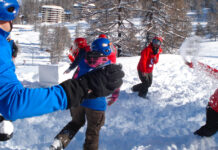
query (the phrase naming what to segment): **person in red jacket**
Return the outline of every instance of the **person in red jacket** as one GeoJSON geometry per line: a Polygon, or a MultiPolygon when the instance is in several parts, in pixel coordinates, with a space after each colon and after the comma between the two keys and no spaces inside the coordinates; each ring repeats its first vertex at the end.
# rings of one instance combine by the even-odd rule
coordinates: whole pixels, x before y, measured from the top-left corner
{"type": "Polygon", "coordinates": [[[78,37],[80,38],[76,38],[74,41],[73,45],[70,49],[70,54],[68,54],[68,56],[72,63],[74,62],[79,53],[80,48],[81,49],[86,49],[84,50],[89,51],[90,49],[89,45],[87,44],[87,40],[84,38],[78,37]]]}
{"type": "MultiPolygon", "coordinates": [[[[73,56],[73,61],[71,60],[71,63],[69,67],[64,73],[68,73],[70,72],[78,66],[80,62],[85,56],[88,51],[90,51],[90,47],[87,43],[87,40],[84,38],[77,38],[74,40],[74,44],[72,50],[73,54],[74,58],[73,56]]],[[[73,76],[73,79],[75,79],[79,70],[78,71],[78,67],[73,76]]],[[[70,57],[68,58],[71,59],[70,57]]]]}
{"type": "Polygon", "coordinates": [[[133,86],[132,89],[135,92],[139,92],[138,95],[139,96],[143,98],[147,98],[146,97],[148,91],[148,88],[151,86],[152,82],[152,75],[154,64],[157,64],[159,60],[159,55],[162,51],[161,46],[161,44],[163,41],[161,37],[154,37],[152,41],[141,53],[141,57],[137,67],[139,77],[142,83],[140,83],[136,85],[133,86]]]}
{"type": "MultiPolygon", "coordinates": [[[[196,131],[193,133],[196,135],[198,135],[202,137],[209,137],[215,134],[218,130],[218,88],[217,88],[214,93],[210,98],[208,104],[206,108],[206,124],[196,131]]],[[[201,70],[207,73],[208,73],[208,75],[216,79],[218,79],[218,70],[200,62],[198,62],[197,65],[201,70]]],[[[185,64],[187,64],[190,68],[194,68],[196,66],[192,64],[194,63],[187,62],[186,60],[185,64]]]]}
{"type": "MultiPolygon", "coordinates": [[[[114,63],[116,63],[116,59],[117,51],[114,45],[112,43],[111,50],[112,50],[110,56],[109,54],[108,58],[111,62],[112,63],[116,64],[114,63]]],[[[99,38],[106,38],[107,40],[107,36],[105,34],[101,34],[100,33],[99,38]]]]}

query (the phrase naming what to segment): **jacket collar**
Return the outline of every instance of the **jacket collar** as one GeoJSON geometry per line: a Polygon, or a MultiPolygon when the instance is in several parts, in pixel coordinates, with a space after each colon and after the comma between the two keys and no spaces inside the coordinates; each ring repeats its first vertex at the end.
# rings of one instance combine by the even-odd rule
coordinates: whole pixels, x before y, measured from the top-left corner
{"type": "Polygon", "coordinates": [[[7,32],[0,28],[0,35],[2,35],[5,39],[9,36],[10,32],[7,32]]]}
{"type": "MultiPolygon", "coordinates": [[[[153,49],[152,44],[151,42],[148,46],[148,47],[150,50],[151,52],[152,50],[152,55],[153,53],[152,47],[153,49]]],[[[158,54],[162,53],[163,52],[161,47],[160,45],[158,54]]]]}

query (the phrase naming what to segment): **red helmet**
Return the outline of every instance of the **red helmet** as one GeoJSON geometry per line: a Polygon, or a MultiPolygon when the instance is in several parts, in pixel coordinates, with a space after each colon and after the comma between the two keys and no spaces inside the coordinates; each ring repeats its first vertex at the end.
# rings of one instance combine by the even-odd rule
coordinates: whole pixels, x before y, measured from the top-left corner
{"type": "Polygon", "coordinates": [[[84,38],[76,38],[74,41],[75,46],[78,48],[85,48],[87,45],[87,40],[84,38]]]}
{"type": "Polygon", "coordinates": [[[157,39],[158,40],[162,43],[163,42],[163,38],[161,37],[156,37],[158,36],[154,37],[153,39],[157,39]]]}
{"type": "Polygon", "coordinates": [[[100,34],[99,37],[100,38],[106,38],[108,37],[104,34],[100,34]]]}

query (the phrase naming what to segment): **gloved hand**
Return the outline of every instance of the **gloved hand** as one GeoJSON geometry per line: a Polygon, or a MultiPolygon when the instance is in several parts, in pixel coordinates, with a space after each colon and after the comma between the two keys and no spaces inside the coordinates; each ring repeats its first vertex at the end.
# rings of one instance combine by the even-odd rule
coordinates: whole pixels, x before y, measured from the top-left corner
{"type": "Polygon", "coordinates": [[[12,122],[7,120],[5,120],[3,116],[0,116],[0,141],[6,141],[12,138],[13,134],[14,127],[13,126],[12,122]]]}
{"type": "Polygon", "coordinates": [[[185,64],[189,66],[191,68],[193,68],[193,63],[191,62],[186,61],[185,64]]]}
{"type": "Polygon", "coordinates": [[[69,68],[66,70],[65,70],[64,74],[67,74],[71,72],[71,69],[69,68]]]}
{"type": "Polygon", "coordinates": [[[100,97],[107,96],[113,93],[113,91],[121,86],[123,82],[122,78],[124,77],[124,73],[122,70],[122,65],[111,64],[92,71],[86,74],[75,80],[70,79],[60,84],[62,86],[66,93],[68,100],[68,108],[77,106],[81,103],[84,98],[95,98],[100,97]]]}
{"type": "Polygon", "coordinates": [[[111,106],[113,103],[117,101],[118,97],[111,97],[113,96],[106,98],[110,100],[108,102],[107,105],[111,106]]]}
{"type": "Polygon", "coordinates": [[[13,40],[12,49],[12,57],[15,58],[17,57],[18,52],[18,48],[15,42],[13,40]]]}
{"type": "Polygon", "coordinates": [[[107,98],[109,100],[107,104],[110,106],[115,102],[116,102],[119,96],[120,90],[120,88],[116,89],[112,94],[112,96],[107,98]]]}

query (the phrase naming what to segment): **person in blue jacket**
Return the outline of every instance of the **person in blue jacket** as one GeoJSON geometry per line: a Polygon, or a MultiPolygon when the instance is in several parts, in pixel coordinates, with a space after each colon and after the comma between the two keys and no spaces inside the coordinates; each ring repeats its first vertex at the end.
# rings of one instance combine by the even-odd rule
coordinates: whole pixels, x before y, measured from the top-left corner
{"type": "MultiPolygon", "coordinates": [[[[15,121],[16,119],[20,119],[37,116],[53,112],[59,110],[64,110],[69,108],[78,106],[82,102],[84,98],[104,96],[111,94],[114,90],[122,84],[122,80],[124,73],[121,68],[121,66],[116,65],[112,65],[102,68],[80,77],[76,80],[69,79],[58,85],[53,86],[49,88],[39,88],[35,89],[25,88],[17,78],[15,71],[15,66],[11,58],[12,54],[11,46],[7,40],[7,38],[10,33],[12,29],[12,22],[18,14],[19,9],[19,5],[17,0],[0,0],[0,49],[1,53],[0,58],[0,114],[2,114],[0,121],[0,128],[4,128],[7,123],[5,125],[4,120],[8,120],[15,121]]],[[[13,132],[9,135],[3,131],[5,130],[0,129],[1,133],[0,134],[0,140],[7,140],[11,138],[13,132]]]]}
{"type": "MultiPolygon", "coordinates": [[[[97,98],[89,99],[85,99],[81,104],[81,105],[76,108],[71,109],[71,113],[72,119],[57,135],[54,140],[54,143],[51,145],[50,150],[57,150],[66,148],[69,143],[82,126],[84,126],[84,125],[87,119],[87,126],[85,142],[83,146],[83,150],[98,150],[99,140],[99,133],[101,128],[104,124],[105,120],[105,112],[107,104],[106,99],[106,97],[99,97],[97,98]]],[[[80,77],[88,72],[107,65],[111,63],[108,57],[110,55],[111,51],[111,47],[112,45],[108,39],[104,38],[99,38],[92,43],[91,47],[91,51],[87,52],[85,57],[81,60],[79,64],[79,68],[78,77],[80,77]]]]}

